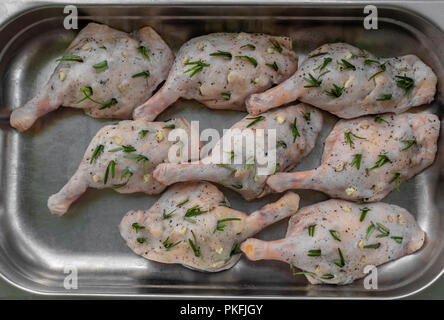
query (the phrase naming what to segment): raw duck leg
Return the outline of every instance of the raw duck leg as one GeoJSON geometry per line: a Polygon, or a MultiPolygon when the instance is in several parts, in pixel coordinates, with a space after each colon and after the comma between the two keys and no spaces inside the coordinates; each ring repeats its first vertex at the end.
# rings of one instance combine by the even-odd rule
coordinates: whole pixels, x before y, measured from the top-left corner
{"type": "Polygon", "coordinates": [[[63,106],[83,109],[86,114],[96,118],[109,118],[130,119],[134,108],[150,97],[161,82],[165,80],[174,58],[173,52],[157,33],[151,27],[145,27],[131,34],[116,30],[105,25],[90,23],[81,31],[69,46],[48,82],[33,98],[20,108],[13,110],[10,120],[11,126],[20,131],[24,131],[30,128],[38,118],[63,106]]]}
{"type": "Polygon", "coordinates": [[[156,94],[134,111],[134,119],[154,120],[165,109],[181,97],[185,99],[194,99],[213,109],[240,110],[245,110],[245,100],[248,95],[266,90],[275,84],[280,83],[289,77],[296,71],[298,59],[291,47],[291,40],[286,37],[274,36],[262,34],[236,33],[214,33],[192,39],[185,43],[179,51],[169,74],[166,82],[156,94]]]}
{"type": "Polygon", "coordinates": [[[349,119],[364,115],[391,112],[400,114],[412,107],[423,105],[432,101],[436,91],[437,78],[431,68],[425,64],[416,55],[408,55],[392,58],[378,58],[368,52],[345,43],[324,44],[311,52],[294,75],[279,85],[263,93],[254,94],[248,98],[246,102],[248,112],[254,116],[270,109],[297,100],[307,103],[329,112],[341,118],[349,119]]]}
{"type": "Polygon", "coordinates": [[[404,181],[416,175],[432,164],[435,158],[440,127],[439,118],[433,114],[405,114],[400,115],[388,114],[377,116],[367,116],[349,120],[339,120],[325,141],[325,147],[321,164],[318,168],[308,171],[285,173],[279,173],[269,177],[267,183],[275,192],[280,192],[290,189],[311,189],[321,191],[332,197],[355,201],[379,201],[394,189],[399,189],[399,185],[404,181]]]}
{"type": "Polygon", "coordinates": [[[147,259],[164,263],[179,263],[191,268],[202,271],[215,272],[224,270],[233,266],[240,258],[239,244],[246,238],[258,232],[267,226],[293,214],[298,210],[299,202],[299,195],[290,192],[286,194],[276,202],[269,204],[247,216],[245,213],[229,208],[225,197],[214,185],[204,182],[177,184],[168,189],[153,206],[148,210],[131,211],[126,214],[120,225],[120,232],[129,247],[137,254],[147,259]]]}
{"type": "Polygon", "coordinates": [[[285,239],[266,242],[256,239],[248,239],[241,245],[241,249],[251,261],[267,259],[283,261],[302,270],[311,284],[347,284],[365,276],[364,268],[371,265],[377,266],[413,253],[421,248],[424,242],[425,235],[411,214],[401,207],[380,202],[376,203],[361,205],[341,200],[333,199],[302,208],[298,213],[291,217],[285,239]]]}

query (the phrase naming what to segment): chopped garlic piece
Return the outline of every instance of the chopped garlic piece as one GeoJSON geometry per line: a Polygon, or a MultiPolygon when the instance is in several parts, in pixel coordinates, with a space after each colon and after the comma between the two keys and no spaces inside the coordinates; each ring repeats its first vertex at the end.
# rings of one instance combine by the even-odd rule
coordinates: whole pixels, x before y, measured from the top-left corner
{"type": "Polygon", "coordinates": [[[122,56],[126,58],[127,56],[127,52],[126,51],[122,51],[121,54],[122,56]]]}
{"type": "Polygon", "coordinates": [[[344,87],[345,88],[349,88],[350,87],[352,83],[352,79],[350,78],[345,82],[344,87]]]}
{"type": "Polygon", "coordinates": [[[267,50],[267,51],[269,54],[273,54],[275,51],[273,47],[269,47],[267,50]]]}
{"type": "Polygon", "coordinates": [[[215,250],[218,254],[222,254],[223,250],[223,247],[219,247],[219,248],[215,250]]]}
{"type": "Polygon", "coordinates": [[[216,267],[220,265],[225,261],[223,260],[217,260],[219,261],[215,261],[212,265],[214,267],[216,267]]]}
{"type": "Polygon", "coordinates": [[[242,176],[243,175],[242,170],[236,170],[234,176],[236,178],[238,178],[242,176]]]}
{"type": "Polygon", "coordinates": [[[360,124],[360,128],[365,129],[369,128],[370,124],[369,122],[365,121],[364,121],[360,124]]]}
{"type": "Polygon", "coordinates": [[[237,39],[242,40],[244,39],[244,35],[245,34],[241,33],[237,36],[237,39]]]}
{"type": "Polygon", "coordinates": [[[92,47],[89,45],[84,45],[82,48],[82,50],[87,51],[91,49],[92,47]]]}
{"type": "Polygon", "coordinates": [[[258,84],[260,82],[260,78],[256,78],[253,80],[254,84],[258,84]]]}
{"type": "Polygon", "coordinates": [[[235,79],[235,72],[231,71],[230,71],[227,76],[227,82],[230,83],[234,81],[235,79]]]}
{"type": "Polygon", "coordinates": [[[375,82],[376,85],[380,85],[384,84],[384,83],[386,79],[384,75],[380,74],[378,75],[374,78],[375,82]]]}
{"type": "Polygon", "coordinates": [[[155,137],[157,142],[161,142],[164,138],[164,135],[163,130],[159,130],[156,134],[156,136],[155,137]]]}
{"type": "Polygon", "coordinates": [[[93,179],[95,183],[96,182],[100,181],[100,177],[97,175],[93,175],[93,179]]]}
{"type": "Polygon", "coordinates": [[[182,226],[182,227],[179,232],[182,236],[183,235],[185,234],[187,230],[187,226],[182,226]]]}
{"type": "Polygon", "coordinates": [[[65,81],[64,80],[66,77],[66,73],[63,71],[59,71],[59,78],[61,81],[65,81]]]}
{"type": "Polygon", "coordinates": [[[319,273],[320,271],[320,266],[318,265],[316,265],[315,270],[314,269],[315,273],[319,273]]]}
{"type": "Polygon", "coordinates": [[[345,59],[349,59],[353,57],[353,54],[350,52],[348,52],[345,57],[345,59]]]}
{"type": "Polygon", "coordinates": [[[342,207],[342,209],[343,211],[348,213],[352,211],[351,207],[342,207]]]}
{"type": "Polygon", "coordinates": [[[118,145],[121,145],[122,141],[122,139],[120,137],[116,136],[113,137],[114,142],[118,145]]]}
{"type": "Polygon", "coordinates": [[[403,225],[403,218],[401,214],[398,214],[397,219],[397,223],[401,225],[402,223],[403,225]]]}
{"type": "Polygon", "coordinates": [[[143,177],[144,182],[146,183],[150,181],[152,176],[149,174],[145,174],[143,177]]]}
{"type": "Polygon", "coordinates": [[[393,222],[394,221],[392,215],[391,217],[389,214],[388,219],[389,222],[393,222]]]}
{"type": "Polygon", "coordinates": [[[286,119],[284,115],[278,115],[276,119],[279,124],[280,124],[284,123],[286,119]]]}
{"type": "Polygon", "coordinates": [[[123,93],[124,89],[124,86],[121,84],[120,83],[117,87],[120,93],[123,93]]]}
{"type": "Polygon", "coordinates": [[[185,57],[183,61],[183,63],[184,65],[189,62],[189,57],[185,57]]]}
{"type": "Polygon", "coordinates": [[[362,263],[366,262],[366,257],[364,254],[362,257],[361,255],[360,262],[364,262],[362,263]]]}
{"type": "Polygon", "coordinates": [[[403,67],[398,70],[402,71],[406,71],[410,70],[406,67],[403,67]]]}
{"type": "Polygon", "coordinates": [[[358,243],[358,248],[361,250],[363,250],[364,245],[363,240],[360,240],[358,243]]]}
{"type": "Polygon", "coordinates": [[[348,196],[351,196],[356,193],[357,190],[355,188],[351,187],[350,187],[345,190],[345,191],[348,196]]]}
{"type": "Polygon", "coordinates": [[[343,163],[341,164],[334,168],[334,169],[336,172],[340,172],[344,170],[345,164],[343,163]]]}
{"type": "Polygon", "coordinates": [[[203,50],[205,46],[205,44],[206,43],[203,42],[199,43],[198,48],[199,50],[203,50]]]}

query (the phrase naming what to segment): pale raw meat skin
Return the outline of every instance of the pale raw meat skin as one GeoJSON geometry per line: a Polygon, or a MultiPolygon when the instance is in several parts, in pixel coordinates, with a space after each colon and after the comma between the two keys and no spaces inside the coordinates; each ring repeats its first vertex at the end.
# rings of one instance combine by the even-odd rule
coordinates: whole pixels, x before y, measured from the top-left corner
{"type": "Polygon", "coordinates": [[[148,120],[153,120],[165,109],[181,97],[185,99],[194,99],[213,109],[240,110],[245,110],[245,100],[248,95],[266,90],[274,84],[280,83],[292,75],[297,69],[297,57],[291,48],[291,40],[286,37],[273,36],[262,34],[234,33],[215,33],[198,37],[190,40],[182,46],[177,55],[166,82],[154,96],[134,111],[134,119],[142,118],[148,120]],[[186,62],[194,62],[200,60],[208,65],[191,77],[192,71],[184,73],[195,65],[185,65],[186,62]],[[229,52],[232,56],[229,61],[222,56],[209,56],[218,51],[229,52]],[[246,59],[237,58],[234,56],[248,56],[255,59],[257,63],[256,67],[246,59]],[[275,61],[278,67],[277,71],[265,64],[273,64],[275,61]],[[221,93],[227,93],[231,95],[228,100],[223,97],[221,93]],[[274,48],[273,43],[278,43],[282,52],[274,48]],[[255,50],[245,45],[249,44],[255,45],[255,50]]]}
{"type": "Polygon", "coordinates": [[[302,208],[299,212],[291,217],[285,239],[267,242],[255,239],[248,239],[241,245],[241,249],[247,256],[251,260],[269,259],[283,261],[311,274],[306,274],[307,279],[313,284],[325,283],[330,284],[348,284],[367,275],[364,271],[365,266],[377,266],[413,253],[421,248],[424,242],[425,235],[411,214],[401,207],[380,202],[361,205],[341,200],[333,199],[302,208]],[[338,248],[341,250],[345,263],[342,268],[333,262],[340,259],[338,248]],[[388,229],[389,235],[382,237],[377,237],[384,234],[378,228],[377,222],[388,229]],[[309,250],[321,250],[321,256],[308,256],[309,250]],[[366,207],[370,209],[362,222],[360,220],[362,209],[366,207]],[[376,227],[367,240],[367,230],[372,223],[376,227]],[[308,228],[316,224],[313,236],[309,235],[308,228]],[[364,248],[364,246],[377,244],[381,245],[377,248],[364,248]],[[330,230],[336,231],[337,240],[331,235],[330,230]],[[391,237],[402,237],[401,244],[391,237]],[[334,275],[333,279],[323,279],[329,274],[334,275]]]}
{"type": "Polygon", "coordinates": [[[321,166],[313,170],[300,172],[284,173],[279,173],[269,178],[267,183],[273,190],[280,192],[290,189],[311,189],[321,191],[332,197],[355,201],[378,201],[382,199],[396,187],[395,173],[399,173],[398,185],[422,171],[433,163],[437,150],[437,140],[439,135],[440,125],[439,118],[433,114],[405,114],[398,115],[390,114],[379,115],[380,123],[376,122],[377,116],[368,116],[347,120],[339,120],[326,140],[321,166]],[[378,155],[386,155],[391,162],[387,162],[379,167],[372,169],[380,159],[378,155]],[[352,164],[356,154],[362,155],[359,171],[356,164],[352,164]],[[353,142],[352,147],[345,137],[346,132],[351,132],[350,136],[353,142]],[[417,140],[409,149],[410,144],[407,140],[417,140]],[[356,135],[364,139],[357,138],[352,134],[356,135]]]}
{"type": "Polygon", "coordinates": [[[238,261],[241,255],[237,246],[237,254],[230,254],[234,248],[247,238],[273,223],[292,215],[299,209],[299,195],[289,192],[276,202],[267,205],[249,215],[228,207],[224,195],[214,185],[204,182],[194,182],[183,184],[177,184],[168,189],[149,210],[129,211],[120,223],[120,232],[129,247],[137,254],[147,259],[163,263],[179,263],[191,268],[202,271],[215,272],[230,268],[238,261]],[[191,217],[196,223],[183,219],[188,209],[198,206],[199,210],[208,212],[191,217]],[[218,220],[229,218],[237,218],[241,220],[219,222],[224,225],[223,230],[217,230],[218,220]],[[200,247],[200,256],[197,258],[188,240],[192,240],[196,247],[200,247]],[[164,245],[165,241],[170,244],[180,243],[168,249],[164,245]],[[135,223],[145,228],[141,229],[132,227],[135,223]],[[171,213],[170,217],[164,218],[163,214],[167,215],[171,213]]]}
{"type": "Polygon", "coordinates": [[[63,106],[84,109],[85,113],[96,118],[109,118],[130,119],[134,108],[148,99],[161,82],[165,80],[175,55],[157,33],[151,27],[145,27],[132,34],[125,33],[100,24],[90,23],[80,32],[67,49],[65,53],[82,57],[83,62],[64,61],[60,62],[46,85],[41,89],[37,95],[23,106],[13,111],[10,119],[11,125],[20,131],[24,131],[30,128],[38,118],[63,106]],[[101,110],[102,105],[87,99],[79,103],[75,103],[86,96],[78,91],[86,86],[91,87],[93,91],[92,98],[100,103],[110,102],[112,98],[117,99],[117,104],[101,110]],[[108,69],[98,73],[93,66],[107,60],[108,69]],[[141,45],[147,49],[149,60],[137,50],[141,45]],[[143,76],[133,78],[134,75],[145,71],[149,71],[150,75],[147,79],[143,76]]]}
{"type": "MultiPolygon", "coordinates": [[[[303,160],[311,151],[315,144],[317,136],[322,127],[322,113],[315,108],[304,104],[299,104],[294,106],[290,106],[271,111],[262,115],[265,119],[254,124],[248,129],[264,129],[265,150],[267,150],[268,133],[266,129],[276,129],[276,142],[285,142],[285,147],[277,143],[276,152],[276,163],[280,163],[276,172],[291,170],[303,160]],[[290,125],[296,117],[296,125],[300,135],[293,144],[294,137],[290,125]],[[310,120],[304,119],[304,114],[310,114],[310,120]]],[[[201,160],[189,163],[173,164],[160,164],[153,173],[154,178],[163,184],[168,185],[179,182],[205,180],[221,184],[238,192],[248,201],[266,195],[272,191],[266,186],[266,180],[269,175],[255,175],[253,166],[248,166],[245,155],[240,164],[235,164],[236,158],[223,164],[205,163],[201,160]]],[[[223,150],[223,154],[229,156],[231,149],[224,144],[222,137],[212,150],[223,150]]],[[[232,128],[246,129],[253,120],[248,116],[235,124],[232,128]]],[[[242,143],[243,150],[241,154],[246,155],[246,143],[242,143]]],[[[206,160],[212,158],[211,153],[206,160]]],[[[234,152],[233,157],[239,156],[234,152]]]]}
{"type": "Polygon", "coordinates": [[[143,192],[147,194],[160,194],[166,187],[152,178],[152,173],[158,164],[168,161],[168,153],[174,142],[168,141],[168,133],[172,130],[164,127],[170,125],[183,129],[190,135],[190,125],[187,120],[179,118],[165,122],[149,122],[144,120],[122,121],[117,124],[103,127],[92,140],[78,169],[69,181],[58,193],[51,196],[48,201],[48,207],[53,214],[62,215],[66,213],[72,203],[84,193],[88,187],[100,189],[113,187],[127,182],[126,185],[113,189],[120,193],[128,193],[143,192]],[[110,161],[115,161],[115,175],[113,179],[110,166],[106,185],[104,181],[106,172],[110,161]],[[91,158],[98,145],[104,145],[103,151],[90,163],[91,158]],[[125,146],[133,146],[137,151],[127,152],[113,150],[125,146]],[[121,177],[127,167],[132,173],[131,178],[129,173],[123,177],[121,177]],[[145,158],[138,159],[135,155],[140,155],[149,159],[144,161],[145,158]],[[149,130],[143,137],[141,130],[149,130]],[[124,158],[129,156],[133,158],[124,158]]]}
{"type": "Polygon", "coordinates": [[[251,95],[246,101],[248,113],[256,115],[297,99],[302,102],[308,103],[342,118],[348,119],[364,115],[390,112],[401,113],[412,107],[422,105],[432,101],[436,91],[437,78],[433,71],[415,55],[409,55],[393,58],[378,58],[366,51],[344,43],[325,44],[311,52],[294,75],[279,85],[263,93],[251,95]],[[398,87],[396,76],[406,76],[415,80],[413,89],[409,95],[404,88],[398,87]],[[309,78],[309,73],[323,81],[319,87],[305,88],[303,87],[311,84],[303,78],[309,78]],[[333,89],[333,84],[345,88],[341,96],[337,98],[328,95],[324,92],[333,89]],[[355,66],[356,70],[344,70],[343,66],[337,64],[337,62],[343,63],[342,58],[355,66]],[[386,63],[386,71],[372,78],[373,75],[382,70],[380,64],[386,63]],[[377,101],[387,94],[392,94],[391,100],[377,101]],[[364,60],[375,60],[381,63],[364,64],[364,60]],[[321,70],[324,59],[333,59],[321,70]],[[327,54],[310,58],[312,55],[327,52],[327,54]],[[352,54],[365,54],[365,57],[352,56],[352,54]],[[328,72],[320,77],[324,72],[328,72]]]}

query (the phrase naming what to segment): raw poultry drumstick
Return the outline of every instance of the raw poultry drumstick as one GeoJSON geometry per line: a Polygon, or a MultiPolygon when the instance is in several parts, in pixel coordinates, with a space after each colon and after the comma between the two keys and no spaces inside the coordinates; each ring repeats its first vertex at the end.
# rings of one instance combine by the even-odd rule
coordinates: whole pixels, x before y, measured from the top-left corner
{"type": "Polygon", "coordinates": [[[268,179],[267,183],[273,190],[280,192],[290,189],[310,189],[322,191],[332,197],[355,201],[379,201],[394,189],[399,189],[401,183],[419,173],[432,164],[436,155],[440,124],[438,117],[433,114],[404,114],[399,115],[387,114],[376,116],[367,116],[349,120],[339,120],[325,141],[325,147],[321,164],[318,168],[308,171],[285,173],[278,173],[268,179]]]}
{"type": "Polygon", "coordinates": [[[299,202],[299,195],[289,192],[276,202],[269,204],[247,216],[245,213],[229,208],[225,197],[214,185],[204,182],[195,182],[175,185],[168,189],[149,210],[129,211],[120,223],[120,232],[129,247],[137,254],[154,261],[165,263],[179,263],[197,270],[213,272],[220,271],[232,267],[240,258],[239,244],[246,238],[258,232],[269,225],[294,214],[298,210],[299,202]]]}
{"type": "Polygon", "coordinates": [[[415,55],[408,55],[392,58],[378,58],[366,51],[344,43],[325,44],[311,52],[294,75],[279,85],[263,93],[255,94],[249,97],[247,101],[247,109],[250,114],[257,115],[270,109],[297,100],[307,103],[329,112],[339,117],[348,119],[364,115],[390,112],[401,113],[412,107],[428,103],[433,100],[436,89],[437,78],[433,71],[415,55]]]}

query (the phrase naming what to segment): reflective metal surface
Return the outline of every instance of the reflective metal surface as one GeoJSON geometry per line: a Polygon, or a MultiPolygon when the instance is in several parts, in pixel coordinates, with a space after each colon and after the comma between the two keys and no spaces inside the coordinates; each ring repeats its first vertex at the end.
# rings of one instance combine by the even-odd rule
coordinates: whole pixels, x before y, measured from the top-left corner
{"type": "MultiPolygon", "coordinates": [[[[12,108],[23,104],[45,83],[56,64],[57,59],[77,33],[63,29],[63,5],[53,1],[47,6],[24,1],[11,5],[0,4],[0,76],[0,273],[5,279],[26,290],[47,294],[209,297],[334,298],[393,298],[411,294],[431,284],[442,272],[444,264],[444,198],[442,194],[444,179],[443,138],[439,140],[441,153],[433,166],[401,186],[401,192],[393,192],[384,201],[405,207],[413,214],[427,234],[425,246],[417,253],[378,268],[379,290],[365,290],[362,281],[343,287],[309,285],[303,276],[293,277],[286,263],[268,261],[251,262],[244,258],[230,270],[215,274],[202,273],[186,269],[179,265],[164,265],[146,260],[132,253],[118,234],[118,224],[127,210],[149,208],[158,197],[139,194],[125,195],[109,190],[90,190],[73,205],[68,214],[62,217],[51,216],[46,206],[47,198],[61,187],[76,169],[90,140],[99,128],[111,121],[92,119],[79,110],[63,108],[44,117],[28,132],[19,134],[9,126],[9,113],[12,108]],[[65,269],[74,267],[78,271],[78,290],[64,289],[65,269]]],[[[101,22],[129,32],[144,25],[152,25],[175,50],[192,37],[216,31],[232,31],[261,32],[292,37],[295,51],[302,56],[325,42],[344,41],[369,50],[380,56],[393,56],[411,53],[416,54],[429,64],[442,80],[444,73],[444,35],[439,27],[424,17],[424,7],[414,2],[407,3],[409,10],[386,2],[379,2],[379,30],[363,30],[363,6],[351,3],[343,4],[324,2],[315,5],[299,4],[288,1],[279,6],[260,6],[248,1],[243,5],[229,6],[229,1],[207,5],[183,6],[164,1],[147,1],[145,5],[79,5],[79,28],[89,21],[101,22]],[[422,14],[416,15],[415,8],[422,14]]],[[[200,129],[215,128],[221,132],[243,117],[244,113],[225,111],[212,111],[193,101],[180,101],[161,115],[161,120],[182,115],[190,120],[200,120],[200,129]]],[[[326,123],[315,149],[296,170],[309,169],[319,165],[325,138],[338,119],[324,112],[326,123]]],[[[232,191],[221,188],[235,209],[249,212],[279,197],[275,194],[248,204],[232,191]]],[[[257,234],[262,240],[284,237],[286,225],[284,221],[257,234]]],[[[418,108],[414,112],[432,111],[441,115],[443,82],[439,80],[437,97],[432,105],[418,108]]],[[[304,206],[326,199],[324,194],[307,190],[299,192],[304,206]]]]}

